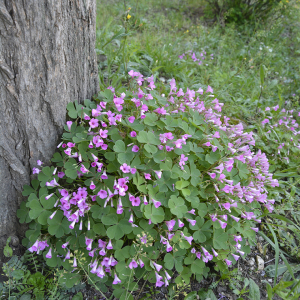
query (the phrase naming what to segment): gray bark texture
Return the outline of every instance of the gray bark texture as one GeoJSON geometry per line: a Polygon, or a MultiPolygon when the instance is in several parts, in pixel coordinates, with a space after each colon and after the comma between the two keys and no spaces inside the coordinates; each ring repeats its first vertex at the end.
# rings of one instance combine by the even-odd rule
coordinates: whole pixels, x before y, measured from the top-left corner
{"type": "Polygon", "coordinates": [[[68,102],[76,100],[81,102],[85,99],[90,99],[99,89],[97,64],[95,50],[95,43],[96,5],[95,0],[0,0],[0,254],[8,237],[12,235],[22,235],[24,226],[19,224],[16,215],[18,207],[24,198],[21,193],[24,184],[29,184],[32,178],[32,168],[37,166],[36,161],[40,159],[47,164],[55,151],[66,120],[66,106],[68,102]]]}

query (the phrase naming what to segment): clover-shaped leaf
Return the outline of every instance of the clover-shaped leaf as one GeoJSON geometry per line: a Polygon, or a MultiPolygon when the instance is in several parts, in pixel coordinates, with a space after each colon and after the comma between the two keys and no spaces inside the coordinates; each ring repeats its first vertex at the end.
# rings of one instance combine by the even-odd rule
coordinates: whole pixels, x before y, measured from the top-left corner
{"type": "Polygon", "coordinates": [[[156,208],[153,204],[149,204],[147,205],[146,205],[144,213],[146,218],[149,219],[155,224],[162,222],[164,219],[164,211],[162,207],[160,207],[156,208]]]}
{"type": "Polygon", "coordinates": [[[187,207],[185,204],[185,203],[184,199],[180,197],[176,197],[175,195],[172,195],[168,203],[168,205],[171,210],[172,214],[176,215],[178,218],[182,218],[183,216],[187,211],[187,207]]]}

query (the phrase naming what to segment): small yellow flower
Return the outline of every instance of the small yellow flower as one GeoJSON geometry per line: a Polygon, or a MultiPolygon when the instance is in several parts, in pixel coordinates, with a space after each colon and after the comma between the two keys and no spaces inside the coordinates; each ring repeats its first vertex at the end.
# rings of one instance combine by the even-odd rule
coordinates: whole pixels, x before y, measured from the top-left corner
{"type": "Polygon", "coordinates": [[[131,7],[129,7],[128,10],[131,10],[131,7]]]}
{"type": "Polygon", "coordinates": [[[131,17],[131,15],[129,13],[127,16],[127,19],[130,19],[131,17]]]}

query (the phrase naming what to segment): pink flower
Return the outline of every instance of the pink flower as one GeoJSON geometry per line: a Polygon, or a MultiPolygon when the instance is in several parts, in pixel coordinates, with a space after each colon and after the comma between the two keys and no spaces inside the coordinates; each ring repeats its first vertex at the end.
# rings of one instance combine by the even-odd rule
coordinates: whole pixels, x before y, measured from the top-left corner
{"type": "Polygon", "coordinates": [[[74,258],[73,265],[72,265],[75,269],[77,267],[77,263],[75,255],[74,258]]]}
{"type": "Polygon", "coordinates": [[[184,225],[183,221],[182,223],[180,219],[178,219],[178,224],[181,229],[184,225]]]}
{"type": "Polygon", "coordinates": [[[58,172],[57,176],[60,178],[63,178],[65,175],[65,173],[63,172],[58,172]]]}
{"type": "Polygon", "coordinates": [[[141,201],[140,202],[140,198],[138,197],[135,198],[135,197],[133,197],[134,199],[131,201],[133,207],[134,206],[139,206],[141,201]]]}
{"type": "Polygon", "coordinates": [[[197,221],[195,220],[187,219],[188,222],[193,226],[195,226],[197,221]]]}
{"type": "Polygon", "coordinates": [[[37,165],[40,166],[44,163],[40,160],[37,160],[37,165]]]}
{"type": "Polygon", "coordinates": [[[227,225],[227,223],[223,222],[220,220],[218,220],[220,224],[222,229],[225,229],[227,225]]]}
{"type": "Polygon", "coordinates": [[[135,121],[135,117],[134,116],[130,116],[128,119],[129,122],[132,123],[135,121]]]}
{"type": "Polygon", "coordinates": [[[226,259],[225,260],[226,263],[229,267],[232,263],[230,260],[226,259]]]}
{"type": "Polygon", "coordinates": [[[159,201],[155,201],[157,200],[152,199],[154,205],[157,209],[160,205],[161,207],[161,202],[159,201]]]}
{"type": "Polygon", "coordinates": [[[34,174],[38,174],[42,171],[40,170],[38,170],[40,169],[34,167],[32,170],[32,173],[34,174]]]}
{"type": "Polygon", "coordinates": [[[69,130],[70,131],[71,131],[71,127],[73,122],[71,121],[67,121],[66,123],[69,130]]]}
{"type": "Polygon", "coordinates": [[[160,287],[165,284],[163,283],[165,282],[161,281],[163,277],[159,275],[159,274],[155,272],[156,278],[156,287],[160,287]]]}
{"type": "Polygon", "coordinates": [[[96,119],[92,118],[89,123],[89,124],[91,128],[95,128],[99,126],[98,121],[99,123],[98,119],[96,119]]]}
{"type": "Polygon", "coordinates": [[[121,280],[118,278],[116,273],[115,272],[113,284],[115,284],[113,285],[121,283],[121,280]]]}
{"type": "Polygon", "coordinates": [[[140,258],[139,260],[139,264],[142,269],[144,266],[144,264],[142,260],[140,258]]]}
{"type": "Polygon", "coordinates": [[[104,190],[100,190],[97,195],[102,199],[108,198],[107,197],[107,192],[104,190]]]}
{"type": "Polygon", "coordinates": [[[129,173],[131,169],[131,167],[125,163],[122,165],[121,164],[120,170],[124,173],[129,173]]]}
{"type": "Polygon", "coordinates": [[[69,243],[70,242],[67,242],[63,244],[62,247],[64,250],[66,248],[69,243]]]}
{"type": "Polygon", "coordinates": [[[46,258],[52,258],[52,253],[51,252],[52,250],[51,247],[46,255],[46,258]]]}
{"type": "Polygon", "coordinates": [[[162,174],[162,172],[160,171],[155,171],[154,169],[154,171],[159,179],[161,178],[162,174]]]}
{"type": "Polygon", "coordinates": [[[193,238],[192,236],[189,237],[185,236],[184,237],[189,243],[191,245],[193,238]]]}
{"type": "Polygon", "coordinates": [[[172,247],[169,243],[169,241],[167,241],[167,245],[166,250],[168,252],[172,251],[173,248],[172,247]]]}
{"type": "Polygon", "coordinates": [[[231,204],[227,202],[228,203],[223,203],[222,205],[225,209],[230,211],[231,204]]]}
{"type": "Polygon", "coordinates": [[[212,247],[212,251],[215,257],[219,256],[218,255],[218,254],[212,247]]]}
{"type": "Polygon", "coordinates": [[[136,173],[137,169],[133,168],[131,168],[130,171],[130,173],[134,175],[136,173]]]}
{"type": "Polygon", "coordinates": [[[212,145],[212,152],[214,152],[219,148],[217,146],[212,145]]]}
{"type": "Polygon", "coordinates": [[[213,89],[208,85],[206,92],[206,93],[210,93],[208,92],[213,93],[213,89]]]}
{"type": "Polygon", "coordinates": [[[107,136],[108,130],[104,130],[100,129],[99,133],[102,138],[107,138],[107,136]]]}
{"type": "Polygon", "coordinates": [[[239,242],[237,241],[242,241],[242,237],[240,235],[236,236],[236,234],[234,237],[234,241],[239,242]]]}
{"type": "Polygon", "coordinates": [[[133,259],[132,260],[129,264],[129,268],[131,269],[139,267],[138,266],[137,262],[133,259]]]}
{"type": "Polygon", "coordinates": [[[106,248],[109,250],[113,249],[112,243],[110,239],[109,242],[106,248]]]}
{"type": "Polygon", "coordinates": [[[209,176],[213,179],[216,177],[216,173],[209,173],[208,171],[209,176]]]}
{"type": "Polygon", "coordinates": [[[215,134],[211,136],[214,138],[220,138],[220,135],[218,131],[214,133],[215,134]]]}
{"type": "Polygon", "coordinates": [[[232,255],[236,261],[240,258],[240,256],[233,254],[232,255]]]}
{"type": "Polygon", "coordinates": [[[169,220],[171,221],[166,221],[166,225],[167,225],[169,231],[172,231],[174,226],[175,226],[176,222],[175,220],[169,220]]]}
{"type": "Polygon", "coordinates": [[[137,135],[138,134],[134,131],[131,131],[130,134],[131,137],[136,137],[137,135]]]}
{"type": "Polygon", "coordinates": [[[136,145],[135,144],[132,148],[132,152],[138,152],[139,151],[139,147],[136,145]]]}
{"type": "Polygon", "coordinates": [[[158,264],[157,264],[154,262],[152,262],[158,273],[161,269],[162,267],[162,266],[158,264]]]}
{"type": "Polygon", "coordinates": [[[53,193],[52,193],[44,198],[46,199],[44,200],[48,200],[52,197],[53,193]]]}
{"type": "Polygon", "coordinates": [[[145,179],[150,180],[151,180],[151,174],[147,173],[144,173],[145,179]]]}

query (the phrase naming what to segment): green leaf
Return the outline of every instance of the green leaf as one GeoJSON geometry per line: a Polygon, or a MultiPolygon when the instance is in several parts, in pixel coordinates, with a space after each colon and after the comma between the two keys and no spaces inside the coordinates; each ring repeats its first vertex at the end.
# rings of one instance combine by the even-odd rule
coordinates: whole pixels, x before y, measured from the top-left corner
{"type": "Polygon", "coordinates": [[[161,223],[164,219],[164,211],[162,207],[160,207],[156,208],[153,204],[149,204],[145,206],[145,210],[144,212],[145,216],[147,219],[151,219],[152,223],[157,224],[157,223],[161,223]]]}
{"type": "Polygon", "coordinates": [[[214,229],[213,244],[215,249],[228,249],[228,233],[223,230],[224,229],[214,229]]]}
{"type": "Polygon", "coordinates": [[[22,195],[25,196],[29,196],[30,194],[35,192],[35,190],[31,187],[27,185],[25,185],[24,184],[23,189],[22,195]]]}
{"type": "Polygon", "coordinates": [[[47,219],[48,225],[49,223],[48,231],[51,235],[55,235],[57,238],[61,238],[64,235],[70,232],[70,230],[69,226],[71,223],[64,217],[63,212],[59,210],[59,212],[58,210],[53,218],[54,219],[47,219]]]}
{"type": "Polygon", "coordinates": [[[237,167],[239,171],[239,177],[242,179],[247,179],[248,177],[249,171],[247,167],[247,164],[242,163],[244,162],[238,161],[238,167],[237,167]]]}
{"type": "Polygon", "coordinates": [[[30,222],[31,218],[29,216],[29,210],[26,206],[26,203],[23,201],[20,206],[20,207],[17,211],[17,217],[19,218],[19,222],[21,223],[25,223],[26,221],[26,223],[30,222]]]}
{"type": "Polygon", "coordinates": [[[17,280],[19,280],[23,278],[24,276],[25,275],[23,270],[21,269],[17,269],[12,272],[12,276],[17,280]]]}
{"type": "Polygon", "coordinates": [[[161,144],[161,143],[158,137],[152,132],[148,132],[148,143],[155,145],[157,145],[161,144]]]}
{"type": "Polygon", "coordinates": [[[203,217],[207,214],[208,210],[207,205],[204,203],[199,203],[198,208],[197,206],[198,210],[198,215],[201,217],[203,217]]]}
{"type": "MultiPolygon", "coordinates": [[[[268,265],[265,269],[265,271],[269,278],[270,277],[275,277],[275,272],[276,268],[275,265],[268,265]]],[[[285,264],[278,264],[277,273],[278,276],[282,275],[288,268],[287,267],[285,264]]]]}
{"type": "Polygon", "coordinates": [[[104,215],[101,220],[104,225],[113,225],[117,224],[118,220],[117,215],[115,214],[110,214],[108,215],[104,215]]]}
{"type": "Polygon", "coordinates": [[[212,221],[210,220],[206,221],[205,225],[204,223],[203,225],[204,219],[201,219],[199,220],[199,217],[196,218],[197,222],[195,226],[199,227],[200,229],[193,234],[193,236],[194,240],[200,242],[198,243],[203,243],[208,239],[211,237],[212,229],[211,230],[212,225],[212,221]]]}
{"type": "Polygon", "coordinates": [[[160,163],[166,159],[166,153],[163,151],[160,151],[156,152],[153,156],[153,158],[156,163],[160,163]]]}
{"type": "Polygon", "coordinates": [[[72,179],[76,179],[78,175],[77,172],[77,170],[75,169],[66,169],[65,171],[65,175],[70,178],[72,179]]]}
{"type": "Polygon", "coordinates": [[[144,147],[147,152],[150,153],[154,154],[155,153],[158,151],[157,147],[153,145],[145,144],[145,145],[144,147]]]}
{"type": "Polygon", "coordinates": [[[53,158],[50,160],[53,162],[59,162],[63,161],[63,159],[60,153],[56,152],[55,154],[54,152],[53,158]]]}
{"type": "Polygon", "coordinates": [[[258,286],[250,277],[249,292],[249,298],[252,300],[260,300],[260,291],[258,286]]]}
{"type": "Polygon", "coordinates": [[[174,195],[173,194],[169,200],[168,205],[171,210],[172,214],[176,215],[178,218],[182,218],[183,216],[187,211],[187,207],[185,204],[185,203],[184,199],[180,197],[177,197],[174,195]]]}
{"type": "Polygon", "coordinates": [[[190,293],[183,299],[186,300],[193,300],[197,299],[197,293],[198,292],[194,291],[190,293]]]}
{"type": "Polygon", "coordinates": [[[211,164],[213,164],[219,160],[220,159],[220,155],[218,150],[214,152],[212,151],[211,150],[210,154],[206,154],[205,159],[205,160],[211,164]]]}
{"type": "Polygon", "coordinates": [[[113,148],[115,152],[120,152],[118,153],[122,152],[125,152],[126,150],[125,144],[122,140],[118,140],[113,147],[113,148]]]}
{"type": "Polygon", "coordinates": [[[104,236],[106,234],[106,230],[103,224],[99,223],[93,225],[93,230],[96,234],[104,236]]]}
{"type": "Polygon", "coordinates": [[[177,181],[176,184],[176,189],[181,190],[188,186],[189,184],[189,182],[188,181],[184,181],[180,180],[182,181],[177,181]]]}
{"type": "Polygon", "coordinates": [[[123,219],[114,225],[109,227],[107,230],[107,235],[110,239],[114,239],[118,240],[124,236],[124,234],[128,234],[132,232],[132,228],[128,220],[123,219]]]}
{"type": "Polygon", "coordinates": [[[203,268],[205,267],[205,263],[201,260],[197,259],[192,263],[191,268],[192,273],[197,274],[202,274],[203,268]]]}
{"type": "Polygon", "coordinates": [[[170,253],[167,253],[164,258],[164,264],[166,269],[172,270],[174,265],[178,273],[182,272],[183,268],[183,261],[186,250],[184,249],[179,249],[178,251],[170,253]]]}
{"type": "Polygon", "coordinates": [[[74,297],[73,295],[72,300],[83,300],[83,296],[81,292],[78,292],[74,297]]]}
{"type": "Polygon", "coordinates": [[[125,153],[119,153],[118,156],[118,161],[120,164],[124,164],[125,163],[129,164],[130,162],[134,157],[134,153],[132,152],[129,152],[125,153]]]}
{"type": "Polygon", "coordinates": [[[144,121],[144,124],[151,126],[155,126],[156,124],[156,122],[158,118],[155,113],[147,113],[146,116],[143,121],[144,121]]]}
{"type": "Polygon", "coordinates": [[[137,140],[141,143],[148,143],[148,136],[147,132],[143,131],[140,131],[138,135],[137,136],[137,140]]]}
{"type": "Polygon", "coordinates": [[[74,106],[74,103],[73,102],[69,102],[67,106],[68,114],[70,118],[75,119],[77,118],[77,112],[74,106]]]}
{"type": "Polygon", "coordinates": [[[3,250],[3,254],[7,257],[11,257],[13,255],[13,251],[11,247],[10,248],[9,244],[11,240],[11,238],[10,236],[7,240],[6,245],[3,250]]]}
{"type": "Polygon", "coordinates": [[[114,161],[115,159],[116,154],[113,152],[106,152],[104,155],[106,159],[108,159],[110,161],[114,161]]]}
{"type": "Polygon", "coordinates": [[[34,219],[38,218],[38,217],[44,210],[44,208],[43,208],[38,200],[34,200],[30,201],[28,205],[29,205],[30,209],[31,209],[29,213],[29,217],[32,219],[34,219]]]}

